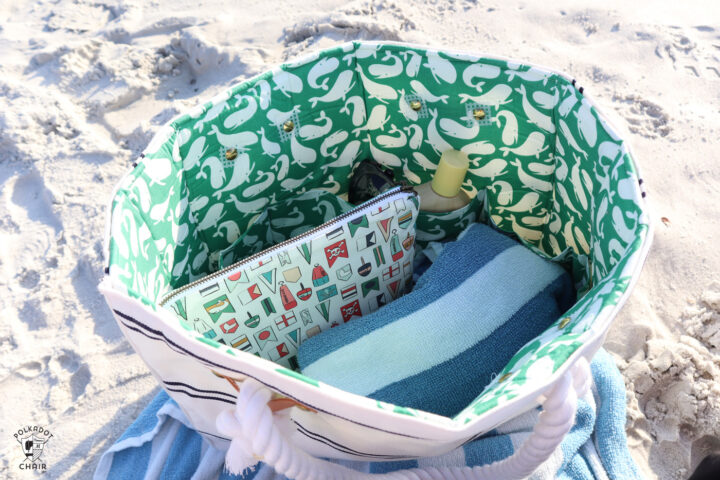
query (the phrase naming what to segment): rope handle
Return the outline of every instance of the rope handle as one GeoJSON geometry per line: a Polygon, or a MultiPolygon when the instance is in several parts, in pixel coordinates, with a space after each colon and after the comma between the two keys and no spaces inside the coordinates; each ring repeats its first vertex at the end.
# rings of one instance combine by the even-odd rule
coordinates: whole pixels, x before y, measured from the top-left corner
{"type": "Polygon", "coordinates": [[[215,421],[218,431],[232,439],[226,455],[226,467],[230,473],[237,474],[254,470],[260,461],[272,466],[277,473],[296,480],[361,480],[370,479],[393,480],[444,480],[451,479],[476,480],[519,479],[527,477],[541,465],[560,444],[574,423],[578,398],[584,396],[589,388],[591,380],[589,365],[584,358],[580,358],[566,373],[551,386],[542,405],[543,409],[531,434],[511,457],[482,466],[442,467],[417,468],[380,474],[363,473],[324,460],[313,457],[288,441],[274,423],[273,412],[268,404],[273,402],[271,391],[254,379],[246,379],[240,384],[235,410],[229,409],[220,413],[215,421]]]}

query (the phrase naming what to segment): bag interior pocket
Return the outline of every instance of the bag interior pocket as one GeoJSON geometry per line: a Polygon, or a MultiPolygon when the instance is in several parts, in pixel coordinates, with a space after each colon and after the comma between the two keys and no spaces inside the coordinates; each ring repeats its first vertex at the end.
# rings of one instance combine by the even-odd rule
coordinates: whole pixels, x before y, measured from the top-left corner
{"type": "Polygon", "coordinates": [[[422,248],[426,247],[429,242],[434,241],[440,241],[453,240],[466,228],[472,223],[477,222],[479,218],[483,202],[480,196],[476,195],[472,199],[468,204],[461,208],[456,210],[445,212],[431,212],[419,210],[416,227],[417,233],[417,245],[422,248]]]}

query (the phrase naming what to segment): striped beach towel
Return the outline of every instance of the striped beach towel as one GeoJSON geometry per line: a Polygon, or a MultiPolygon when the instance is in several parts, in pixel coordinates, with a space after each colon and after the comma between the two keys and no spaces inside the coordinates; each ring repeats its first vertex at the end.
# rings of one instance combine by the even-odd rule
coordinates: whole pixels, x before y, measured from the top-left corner
{"type": "Polygon", "coordinates": [[[298,359],[302,372],[306,375],[344,390],[390,403],[453,417],[474,399],[520,348],[543,331],[573,304],[574,296],[571,277],[560,265],[543,259],[514,240],[484,224],[472,224],[457,241],[448,243],[432,265],[420,278],[412,292],[395,300],[377,311],[329,330],[304,342],[299,348],[298,359]]]}

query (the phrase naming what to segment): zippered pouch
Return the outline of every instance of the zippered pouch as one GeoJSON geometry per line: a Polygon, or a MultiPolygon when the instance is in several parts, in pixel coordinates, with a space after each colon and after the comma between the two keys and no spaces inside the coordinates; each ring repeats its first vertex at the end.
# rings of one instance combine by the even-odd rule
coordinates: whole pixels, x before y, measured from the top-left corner
{"type": "Polygon", "coordinates": [[[174,313],[184,327],[199,332],[206,338],[273,361],[288,368],[297,369],[296,353],[300,342],[327,329],[374,311],[403,294],[411,283],[419,200],[417,195],[410,187],[397,187],[319,226],[248,257],[199,280],[170,292],[159,304],[174,313]]]}

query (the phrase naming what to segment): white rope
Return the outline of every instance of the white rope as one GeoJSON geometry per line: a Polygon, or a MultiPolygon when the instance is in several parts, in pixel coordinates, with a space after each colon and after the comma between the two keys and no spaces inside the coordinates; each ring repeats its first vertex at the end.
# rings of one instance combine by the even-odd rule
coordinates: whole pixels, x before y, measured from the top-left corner
{"type": "Polygon", "coordinates": [[[249,378],[241,383],[235,410],[226,410],[220,413],[216,420],[218,431],[232,439],[226,455],[226,467],[231,473],[236,474],[254,470],[260,461],[272,466],[278,473],[295,480],[363,480],[367,479],[400,480],[453,480],[518,479],[527,477],[552,454],[573,425],[577,406],[577,399],[586,393],[590,384],[589,366],[582,357],[552,388],[543,405],[543,409],[531,434],[512,456],[488,465],[469,467],[433,467],[404,470],[382,474],[369,474],[360,472],[311,456],[288,441],[274,423],[273,415],[267,404],[271,397],[271,391],[255,380],[249,378]]]}

